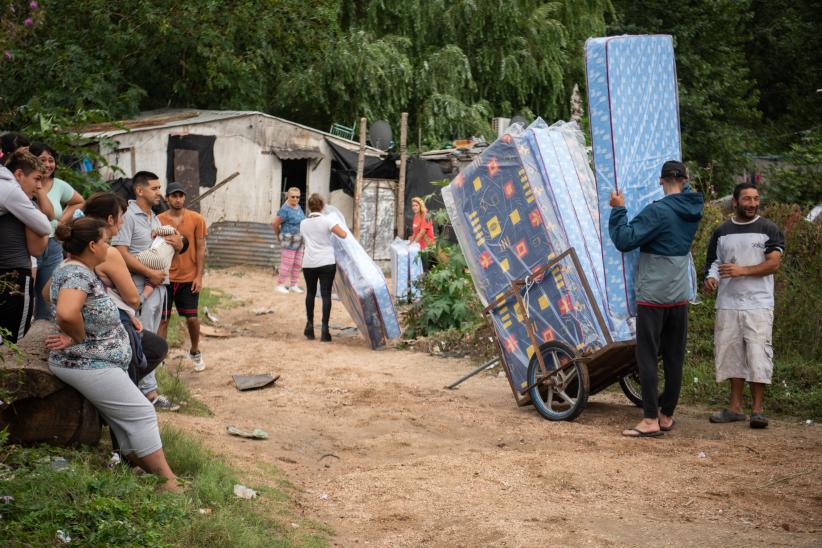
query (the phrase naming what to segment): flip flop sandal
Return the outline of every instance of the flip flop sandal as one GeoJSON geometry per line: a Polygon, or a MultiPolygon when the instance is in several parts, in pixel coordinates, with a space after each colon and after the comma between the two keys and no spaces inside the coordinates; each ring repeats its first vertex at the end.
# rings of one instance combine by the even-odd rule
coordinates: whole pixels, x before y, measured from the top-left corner
{"type": "Polygon", "coordinates": [[[762,429],[768,427],[768,419],[764,414],[760,413],[753,413],[750,418],[750,427],[756,429],[762,429]]]}
{"type": "Polygon", "coordinates": [[[676,420],[672,420],[671,424],[667,427],[663,427],[660,423],[660,430],[663,432],[667,432],[672,430],[676,424],[676,420]]]}
{"type": "Polygon", "coordinates": [[[729,409],[724,409],[710,416],[709,421],[712,423],[728,423],[732,422],[743,421],[747,418],[745,414],[737,413],[734,412],[729,409]]]}
{"type": "Polygon", "coordinates": [[[641,431],[635,428],[632,428],[627,431],[632,432],[636,432],[636,434],[627,434],[623,433],[622,435],[626,437],[638,438],[645,437],[658,437],[664,435],[664,432],[660,431],[649,431],[647,432],[641,431]]]}

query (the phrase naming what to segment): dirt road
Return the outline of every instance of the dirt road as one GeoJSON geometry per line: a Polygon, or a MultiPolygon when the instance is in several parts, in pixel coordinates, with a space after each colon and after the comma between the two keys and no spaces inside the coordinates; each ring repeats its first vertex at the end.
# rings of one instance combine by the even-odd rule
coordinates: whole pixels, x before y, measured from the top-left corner
{"type": "MultiPolygon", "coordinates": [[[[744,424],[721,426],[708,424],[706,409],[685,408],[678,412],[676,429],[662,438],[637,440],[620,437],[619,431],[637,420],[641,413],[619,394],[596,395],[579,419],[571,423],[545,421],[531,408],[516,408],[506,380],[490,374],[475,377],[453,392],[442,388],[476,364],[399,350],[370,351],[359,337],[337,338],[330,345],[303,339],[303,297],[275,294],[269,273],[240,269],[211,271],[205,285],[218,288],[247,304],[220,312],[220,325],[235,332],[231,338],[207,338],[202,346],[208,369],[197,375],[187,365],[181,374],[195,395],[212,409],[216,416],[205,418],[177,415],[162,418],[199,435],[208,446],[247,470],[261,470],[257,464],[276,464],[303,491],[296,496],[306,515],[328,523],[335,530],[334,545],[417,546],[646,546],[822,546],[822,428],[797,421],[775,421],[767,431],[752,431],[744,424]],[[268,373],[283,375],[274,388],[240,394],[229,381],[232,373],[268,373]],[[224,434],[227,425],[268,430],[271,439],[251,442],[224,434]],[[275,313],[255,317],[253,308],[272,307],[275,313]]],[[[340,302],[335,302],[331,323],[353,325],[340,302]]]]}

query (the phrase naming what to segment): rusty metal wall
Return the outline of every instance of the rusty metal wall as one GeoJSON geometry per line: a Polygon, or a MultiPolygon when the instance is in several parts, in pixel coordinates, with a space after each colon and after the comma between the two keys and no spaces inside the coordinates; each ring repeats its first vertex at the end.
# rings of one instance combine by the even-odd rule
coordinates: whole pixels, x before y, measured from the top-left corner
{"type": "Polygon", "coordinates": [[[221,221],[211,225],[208,230],[207,243],[207,265],[214,267],[220,267],[238,265],[248,265],[268,267],[279,265],[280,255],[280,246],[270,225],[266,223],[221,221]]]}

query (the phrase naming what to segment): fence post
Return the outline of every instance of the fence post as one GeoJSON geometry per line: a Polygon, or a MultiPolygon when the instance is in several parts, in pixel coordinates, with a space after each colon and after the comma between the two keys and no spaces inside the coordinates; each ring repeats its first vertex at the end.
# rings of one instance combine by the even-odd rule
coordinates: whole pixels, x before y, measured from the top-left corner
{"type": "Polygon", "coordinates": [[[401,115],[400,138],[400,158],[399,177],[396,202],[397,217],[396,222],[397,234],[401,239],[405,239],[404,213],[406,168],[406,163],[407,159],[406,150],[407,133],[408,113],[404,111],[401,115]]]}
{"type": "Polygon", "coordinates": [[[367,120],[363,116],[360,120],[360,143],[357,166],[354,201],[354,208],[353,231],[355,238],[359,239],[360,235],[360,209],[362,192],[366,139],[366,126],[367,120]]]}

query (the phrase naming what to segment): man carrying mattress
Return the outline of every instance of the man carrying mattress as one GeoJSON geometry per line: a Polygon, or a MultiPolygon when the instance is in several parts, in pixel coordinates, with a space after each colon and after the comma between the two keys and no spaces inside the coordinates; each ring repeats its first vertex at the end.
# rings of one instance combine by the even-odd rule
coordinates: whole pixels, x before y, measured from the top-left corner
{"type": "Polygon", "coordinates": [[[609,234],[616,248],[623,253],[639,248],[640,254],[636,272],[636,357],[641,382],[644,417],[634,428],[624,430],[621,434],[631,437],[657,437],[674,427],[673,414],[679,398],[686,345],[690,286],[690,248],[703,212],[703,195],[690,190],[685,166],[679,161],[666,161],[662,167],[660,180],[665,196],[647,206],[629,222],[623,196],[620,192],[612,192],[610,202],[612,208],[609,221],[609,234]],[[660,354],[664,363],[665,387],[660,397],[657,390],[657,365],[660,354]]]}

